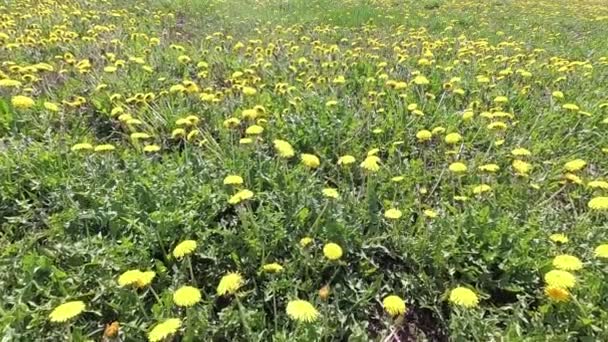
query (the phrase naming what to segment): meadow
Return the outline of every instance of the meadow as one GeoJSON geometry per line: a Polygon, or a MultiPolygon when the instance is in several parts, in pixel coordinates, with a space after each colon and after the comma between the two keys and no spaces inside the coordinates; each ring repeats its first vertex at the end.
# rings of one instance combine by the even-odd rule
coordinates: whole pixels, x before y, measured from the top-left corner
{"type": "Polygon", "coordinates": [[[602,341],[608,340],[608,56],[608,3],[604,0],[307,0],[13,0],[0,4],[0,341],[602,341]]]}

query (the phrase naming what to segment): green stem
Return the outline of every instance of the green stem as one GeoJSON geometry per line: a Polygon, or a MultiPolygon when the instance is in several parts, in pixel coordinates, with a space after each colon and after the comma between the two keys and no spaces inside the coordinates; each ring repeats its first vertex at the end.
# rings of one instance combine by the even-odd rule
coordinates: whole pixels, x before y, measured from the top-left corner
{"type": "Polygon", "coordinates": [[[187,256],[187,261],[190,274],[191,281],[194,286],[198,286],[196,285],[196,281],[195,279],[192,265],[191,258],[190,256],[187,256]]]}
{"type": "Polygon", "coordinates": [[[236,294],[235,296],[235,300],[238,306],[240,319],[243,326],[248,337],[247,340],[250,341],[254,341],[253,334],[247,322],[245,314],[243,305],[241,304],[240,300],[236,294]]]}

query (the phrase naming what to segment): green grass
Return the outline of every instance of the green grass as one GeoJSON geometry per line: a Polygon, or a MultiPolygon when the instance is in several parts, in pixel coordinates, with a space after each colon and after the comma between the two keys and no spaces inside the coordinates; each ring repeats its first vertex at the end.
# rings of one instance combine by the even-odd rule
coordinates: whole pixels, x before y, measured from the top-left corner
{"type": "Polygon", "coordinates": [[[593,251],[608,240],[605,212],[588,207],[591,199],[605,197],[606,175],[608,95],[604,89],[608,72],[608,13],[601,0],[422,1],[180,0],[44,2],[21,0],[0,5],[0,80],[18,80],[19,87],[0,86],[0,290],[0,333],[6,341],[116,340],[104,335],[106,325],[119,321],[122,341],[144,341],[155,325],[169,318],[181,318],[182,327],[166,341],[411,341],[533,341],[606,340],[608,316],[607,262],[593,251]],[[583,262],[567,302],[554,302],[545,295],[545,274],[553,269],[555,255],[573,254],[583,262]],[[307,299],[320,313],[313,323],[295,322],[285,311],[290,300],[307,299]],[[62,303],[79,300],[86,304],[86,311],[65,323],[50,322],[49,314],[62,303]],[[117,284],[121,274],[132,269],[156,272],[151,283],[138,289],[117,284]],[[172,294],[184,284],[198,287],[203,299],[192,308],[179,308],[172,294]],[[479,306],[467,309],[450,302],[450,291],[461,285],[476,292],[479,306]],[[236,295],[217,295],[218,282],[229,272],[240,272],[245,282],[236,295]],[[381,303],[388,294],[402,297],[408,308],[403,316],[390,317],[381,303]],[[198,248],[185,259],[176,259],[171,252],[183,240],[196,240],[198,248]],[[341,260],[329,261],[322,250],[329,241],[343,247],[341,260]],[[112,152],[74,151],[78,143],[115,146],[112,152]],[[282,159],[272,141],[288,140],[296,154],[282,159]],[[368,172],[359,165],[372,153],[380,159],[378,172],[368,172]],[[301,153],[316,154],[321,164],[313,169],[300,162],[301,153]],[[236,205],[229,202],[240,189],[251,189],[253,197],[236,205]],[[565,163],[579,158],[585,161],[583,169],[566,172],[565,163]],[[263,265],[277,262],[285,269],[278,274],[265,273],[263,265]],[[448,169],[453,162],[464,162],[468,171],[458,175],[448,169]],[[240,175],[243,186],[223,185],[227,175],[240,175]],[[553,233],[565,234],[570,241],[562,245],[549,239],[553,233]],[[512,162],[523,160],[532,168],[521,175],[512,162]],[[445,142],[447,132],[463,135],[457,145],[445,142]],[[18,106],[17,95],[30,96],[34,106],[18,106]],[[354,155],[356,162],[348,166],[337,163],[341,156],[354,155]],[[403,214],[397,221],[383,216],[392,207],[403,214]],[[417,139],[420,130],[434,131],[430,142],[417,139]],[[255,119],[244,117],[244,110],[262,106],[255,119]],[[265,128],[259,136],[245,133],[253,124],[265,128]],[[501,168],[493,173],[477,169],[492,162],[501,168]],[[336,188],[339,199],[322,195],[325,188],[336,188]],[[429,85],[414,84],[417,74],[427,77],[429,85]],[[48,63],[53,70],[32,69],[36,63],[48,63]],[[235,128],[225,126],[228,118],[241,119],[235,128]],[[243,86],[256,88],[256,95],[243,95],[243,86]],[[131,133],[147,133],[150,137],[134,141],[131,133]],[[198,89],[176,88],[191,80],[198,89]],[[525,148],[531,155],[513,155],[516,148],[525,148]],[[492,130],[488,124],[504,123],[504,130],[492,130]],[[328,299],[317,292],[328,284],[328,299]],[[477,194],[480,185],[489,185],[490,191],[477,194]],[[145,146],[159,147],[159,152],[144,152],[145,146]],[[309,246],[300,245],[303,237],[313,238],[309,246]],[[58,111],[49,109],[45,102],[58,104],[58,111]],[[567,110],[564,104],[575,104],[580,110],[567,110]],[[198,120],[183,124],[190,115],[198,120]]]}

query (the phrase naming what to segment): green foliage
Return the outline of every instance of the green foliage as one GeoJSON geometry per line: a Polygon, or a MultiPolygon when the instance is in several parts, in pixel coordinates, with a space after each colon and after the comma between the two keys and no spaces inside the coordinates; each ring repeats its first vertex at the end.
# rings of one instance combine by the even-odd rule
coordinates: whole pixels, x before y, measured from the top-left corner
{"type": "Polygon", "coordinates": [[[20,0],[0,5],[0,80],[18,80],[19,86],[0,86],[0,308],[0,331],[4,341],[114,340],[103,332],[112,321],[120,323],[120,340],[143,341],[156,323],[178,316],[183,324],[171,341],[377,341],[608,340],[608,264],[593,251],[608,240],[605,212],[588,207],[590,199],[605,196],[605,186],[591,187],[589,182],[606,178],[608,140],[604,133],[608,102],[605,86],[608,64],[606,7],[596,0],[527,1],[263,0],[46,1],[20,0]],[[567,302],[552,302],[545,294],[545,274],[554,268],[554,256],[572,254],[584,262],[567,302]],[[320,319],[311,323],[296,322],[285,313],[288,301],[306,299],[320,312],[320,319]],[[48,315],[60,304],[74,300],[86,302],[86,310],[66,323],[51,322],[48,315]],[[198,287],[203,300],[190,309],[176,306],[172,294],[184,284],[198,287]],[[118,285],[120,274],[133,269],[156,272],[153,281],[139,288],[118,285]],[[450,291],[459,285],[474,290],[480,300],[478,307],[461,308],[450,301],[450,291]],[[246,282],[236,294],[217,296],[219,280],[229,272],[239,272],[246,282]],[[402,317],[390,317],[383,309],[382,299],[392,293],[404,299],[408,309],[402,317]],[[171,251],[183,240],[196,240],[197,250],[180,260],[171,251]],[[280,158],[272,142],[286,139],[296,152],[293,158],[280,158]],[[329,261],[322,250],[329,241],[343,247],[341,260],[329,261]],[[359,164],[371,154],[379,158],[379,172],[366,171],[359,164]],[[318,169],[302,164],[300,153],[314,154],[321,160],[318,169]],[[583,169],[566,172],[564,164],[578,158],[587,162],[583,169]],[[235,204],[233,196],[241,189],[251,189],[254,197],[235,204]],[[449,164],[460,161],[469,167],[462,175],[449,171],[449,164]],[[243,177],[243,185],[225,185],[223,179],[230,174],[243,177]],[[277,274],[264,271],[263,265],[277,262],[285,269],[277,274]],[[462,142],[447,144],[446,133],[460,132],[462,142]],[[552,233],[564,233],[570,241],[562,244],[549,239],[552,233]],[[513,160],[526,161],[532,170],[519,173],[513,160]],[[392,207],[403,213],[397,221],[383,216],[392,207]],[[478,167],[493,162],[501,168],[494,172],[479,171],[478,167]],[[337,163],[344,154],[357,158],[352,166],[337,163]],[[33,107],[14,100],[19,94],[34,99],[33,107]],[[434,131],[429,142],[416,137],[421,130],[434,131]],[[265,128],[260,135],[245,133],[253,124],[265,128]],[[338,199],[323,194],[324,188],[337,189],[338,199]],[[425,76],[429,85],[415,84],[416,75],[425,76]],[[256,107],[256,118],[247,118],[244,111],[256,107]],[[116,149],[104,152],[92,150],[108,144],[116,149]],[[244,86],[255,88],[256,95],[244,95],[244,86]],[[526,148],[531,155],[516,155],[515,148],[526,148]],[[504,130],[491,129],[491,123],[504,123],[504,130]],[[304,236],[313,239],[310,245],[302,246],[304,236]],[[231,129],[226,119],[240,119],[231,129]],[[568,110],[564,104],[575,104],[580,110],[568,110]],[[328,284],[329,296],[318,293],[328,284]]]}

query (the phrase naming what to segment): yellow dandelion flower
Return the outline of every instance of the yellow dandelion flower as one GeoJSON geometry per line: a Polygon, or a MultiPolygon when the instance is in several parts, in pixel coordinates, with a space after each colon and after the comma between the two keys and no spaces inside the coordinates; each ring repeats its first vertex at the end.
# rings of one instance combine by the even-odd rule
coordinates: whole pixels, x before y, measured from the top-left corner
{"type": "Polygon", "coordinates": [[[346,155],[339,157],[339,158],[337,162],[338,165],[349,165],[355,163],[356,161],[355,157],[354,157],[350,155],[346,155]]]}
{"type": "Polygon", "coordinates": [[[310,154],[304,154],[301,154],[301,160],[304,165],[313,169],[319,167],[320,163],[320,161],[318,157],[314,155],[310,154]]]}
{"type": "Polygon", "coordinates": [[[335,199],[339,197],[339,193],[338,193],[337,189],[333,188],[324,188],[322,191],[323,196],[328,197],[326,198],[331,198],[335,199]]]}
{"type": "Polygon", "coordinates": [[[160,146],[156,145],[145,145],[143,149],[144,152],[151,153],[160,151],[160,146]]]}
{"type": "Polygon", "coordinates": [[[294,320],[306,322],[308,323],[317,320],[320,314],[319,313],[310,302],[303,300],[295,300],[289,301],[286,308],[286,312],[289,317],[294,320]]]}
{"type": "Polygon", "coordinates": [[[429,80],[424,76],[423,75],[419,75],[415,77],[413,81],[416,85],[426,85],[430,84],[429,80]]]}
{"type": "Polygon", "coordinates": [[[190,286],[183,286],[174,292],[173,296],[173,300],[176,305],[183,307],[189,307],[194,305],[201,301],[201,294],[200,290],[194,287],[190,286]]]}
{"type": "Polygon", "coordinates": [[[226,128],[232,128],[237,127],[240,123],[241,121],[237,118],[232,117],[225,120],[224,119],[223,126],[226,128]]]}
{"type": "Polygon", "coordinates": [[[570,255],[566,254],[556,256],[553,260],[553,266],[558,269],[568,271],[573,271],[580,270],[583,266],[581,260],[575,256],[570,255]]]}
{"type": "Polygon", "coordinates": [[[566,243],[569,241],[568,237],[565,235],[560,233],[556,233],[551,235],[550,235],[549,239],[554,242],[559,243],[565,244],[566,243]]]}
{"type": "Polygon", "coordinates": [[[242,189],[244,190],[241,190],[231,197],[228,201],[229,204],[234,204],[232,205],[238,204],[243,201],[250,199],[254,196],[253,192],[247,189],[242,189]]]}
{"type": "Polygon", "coordinates": [[[258,135],[264,132],[264,128],[258,125],[251,125],[253,126],[249,126],[246,130],[245,133],[249,135],[258,135]]]}
{"type": "Polygon", "coordinates": [[[274,146],[278,153],[280,157],[285,158],[290,158],[294,156],[295,154],[294,150],[292,147],[288,142],[283,140],[278,139],[273,141],[274,146]]]}
{"type": "Polygon", "coordinates": [[[217,294],[221,296],[229,294],[233,294],[237,292],[239,288],[243,285],[244,281],[241,275],[237,273],[232,272],[222,277],[217,287],[217,294]]]}
{"type": "Polygon", "coordinates": [[[459,162],[455,162],[449,165],[449,169],[451,172],[458,173],[462,173],[466,172],[468,168],[467,167],[464,163],[459,162]]]}
{"type": "Polygon", "coordinates": [[[599,188],[600,189],[608,189],[608,182],[600,180],[594,180],[596,181],[591,181],[586,185],[589,187],[593,189],[599,188]]]}
{"type": "Polygon", "coordinates": [[[76,144],[71,147],[71,151],[75,151],[73,152],[79,151],[83,151],[92,150],[93,148],[93,146],[91,144],[87,143],[79,143],[77,144],[76,144]]]}
{"type": "Polygon", "coordinates": [[[276,263],[271,263],[263,265],[262,268],[265,272],[272,273],[278,273],[283,271],[285,269],[281,265],[275,262],[276,263]]]}
{"type": "Polygon", "coordinates": [[[157,342],[166,340],[169,336],[174,335],[178,331],[182,324],[180,319],[176,318],[168,319],[161,323],[156,325],[148,334],[148,338],[150,342],[157,342]]]}
{"type": "Polygon", "coordinates": [[[379,165],[380,159],[376,156],[369,156],[364,159],[364,160],[360,165],[360,167],[364,169],[364,170],[372,173],[376,172],[380,170],[380,166],[379,165]]]}
{"type": "Polygon", "coordinates": [[[503,104],[508,102],[508,98],[505,96],[498,96],[494,98],[494,102],[499,104],[503,104]]]}
{"type": "Polygon", "coordinates": [[[400,210],[393,208],[391,208],[384,213],[384,217],[388,219],[392,219],[394,220],[398,219],[402,217],[402,213],[400,210]]]}
{"type": "Polygon", "coordinates": [[[529,173],[532,167],[531,164],[528,163],[518,159],[517,159],[512,162],[512,166],[513,168],[517,173],[518,174],[523,175],[527,175],[528,171],[529,173]]]}
{"type": "Polygon", "coordinates": [[[576,279],[574,275],[568,271],[558,270],[552,270],[545,274],[544,279],[548,286],[558,287],[568,289],[574,287],[576,283],[576,279]]]}
{"type": "Polygon", "coordinates": [[[462,139],[462,136],[458,133],[450,133],[446,135],[444,139],[447,144],[455,144],[459,143],[462,139]]]}
{"type": "Polygon", "coordinates": [[[35,103],[33,99],[29,97],[21,95],[17,95],[12,97],[11,102],[14,107],[18,109],[27,109],[32,107],[36,104],[35,103]]]}
{"type": "Polygon", "coordinates": [[[491,186],[490,186],[486,184],[481,184],[479,185],[474,187],[473,189],[473,193],[477,195],[480,194],[491,191],[492,190],[491,186]]]}
{"type": "Polygon", "coordinates": [[[197,242],[194,240],[185,240],[177,245],[174,249],[172,254],[176,258],[182,258],[192,253],[196,250],[197,246],[197,242]]]}
{"type": "Polygon", "coordinates": [[[141,288],[142,288],[149,285],[155,277],[156,276],[156,272],[152,271],[149,271],[145,272],[141,272],[140,276],[135,285],[136,287],[141,288]]]}
{"type": "Polygon", "coordinates": [[[108,152],[113,151],[116,149],[114,145],[110,144],[101,144],[103,145],[98,145],[94,147],[94,151],[97,152],[108,152]]]}
{"type": "Polygon", "coordinates": [[[223,183],[225,185],[240,185],[244,183],[243,178],[237,175],[229,175],[224,178],[223,183]]]}
{"type": "Polygon", "coordinates": [[[310,245],[313,241],[314,240],[310,237],[302,237],[299,242],[300,246],[304,248],[310,245]]]}
{"type": "Polygon", "coordinates": [[[437,217],[438,215],[439,214],[435,211],[431,209],[427,209],[423,211],[423,215],[428,218],[430,218],[432,219],[437,217]]]}
{"type": "Polygon", "coordinates": [[[479,304],[479,299],[477,295],[471,290],[467,288],[463,287],[458,287],[450,291],[449,300],[451,303],[468,308],[475,307],[479,304]]]}
{"type": "Polygon", "coordinates": [[[594,253],[595,257],[600,258],[608,258],[608,244],[602,244],[595,248],[594,253]]]}
{"type": "Polygon", "coordinates": [[[564,168],[566,170],[570,172],[574,172],[579,171],[584,168],[587,164],[585,160],[580,159],[576,159],[565,163],[564,168]]]}
{"type": "Polygon", "coordinates": [[[567,104],[562,105],[562,109],[563,108],[567,110],[576,112],[580,110],[580,107],[578,105],[570,103],[565,103],[567,104]]]}
{"type": "Polygon", "coordinates": [[[58,306],[49,314],[49,318],[51,322],[65,322],[70,319],[75,317],[82,313],[86,308],[85,302],[79,301],[70,301],[72,302],[67,302],[58,306]]]}
{"type": "MultiPolygon", "coordinates": [[[[22,86],[22,82],[15,80],[10,79],[6,78],[8,79],[0,79],[0,87],[14,88],[18,88],[22,86]]],[[[1,31],[0,34],[2,34],[1,31]]]]}
{"type": "Polygon", "coordinates": [[[511,154],[515,156],[530,156],[531,154],[532,153],[528,150],[524,148],[516,148],[511,151],[511,154]]]}
{"type": "Polygon", "coordinates": [[[427,130],[421,130],[416,133],[416,138],[421,142],[428,141],[432,139],[432,132],[431,132],[427,130]]]}
{"type": "Polygon", "coordinates": [[[138,283],[142,276],[142,272],[139,270],[128,270],[120,275],[118,279],[118,282],[119,286],[123,287],[125,286],[134,285],[138,283]]]}
{"type": "Polygon", "coordinates": [[[337,260],[341,258],[343,254],[343,250],[342,249],[338,244],[332,243],[328,243],[324,245],[323,250],[324,255],[327,259],[332,260],[337,260]]]}
{"type": "Polygon", "coordinates": [[[597,210],[608,210],[608,197],[595,197],[588,202],[588,206],[590,209],[597,210]]]}
{"type": "Polygon", "coordinates": [[[391,316],[395,316],[403,314],[406,310],[406,306],[404,300],[398,296],[394,295],[389,295],[383,299],[383,304],[385,311],[391,315],[391,316]]]}
{"type": "Polygon", "coordinates": [[[570,294],[568,290],[560,287],[552,286],[549,286],[545,287],[544,292],[547,297],[553,301],[558,302],[565,302],[569,300],[570,296],[570,294]]]}
{"type": "Polygon", "coordinates": [[[57,103],[49,102],[44,102],[44,108],[52,112],[58,112],[60,108],[58,104],[57,103]]]}
{"type": "Polygon", "coordinates": [[[257,92],[257,90],[255,88],[246,86],[242,89],[243,94],[247,96],[252,96],[256,94],[257,92]]]}
{"type": "Polygon", "coordinates": [[[500,170],[500,167],[496,164],[485,164],[478,167],[478,170],[486,172],[490,172],[492,173],[496,172],[500,170]]]}

